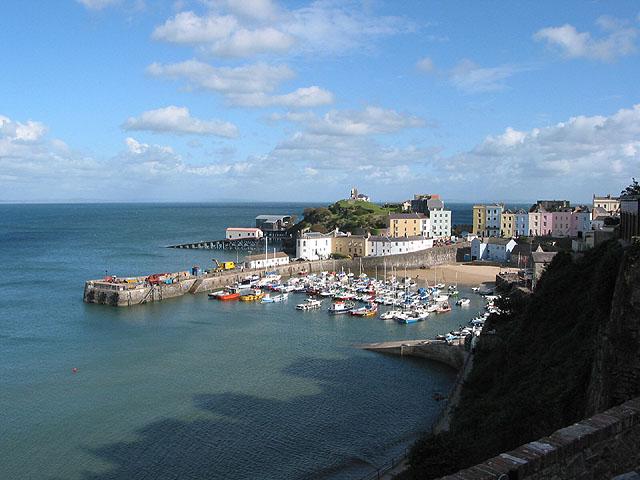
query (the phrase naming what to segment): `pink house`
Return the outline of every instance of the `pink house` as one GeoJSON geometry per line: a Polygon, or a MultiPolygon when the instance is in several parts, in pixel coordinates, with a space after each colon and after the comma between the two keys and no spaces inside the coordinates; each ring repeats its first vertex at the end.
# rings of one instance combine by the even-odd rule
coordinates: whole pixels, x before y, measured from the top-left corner
{"type": "Polygon", "coordinates": [[[552,217],[552,232],[553,236],[558,237],[562,237],[571,236],[572,213],[571,209],[563,209],[563,210],[551,213],[552,217]]]}

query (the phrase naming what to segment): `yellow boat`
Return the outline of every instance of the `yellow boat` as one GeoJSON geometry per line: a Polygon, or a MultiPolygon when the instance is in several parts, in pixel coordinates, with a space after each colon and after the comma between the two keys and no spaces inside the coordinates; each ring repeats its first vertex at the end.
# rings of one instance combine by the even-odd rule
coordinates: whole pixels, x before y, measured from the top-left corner
{"type": "Polygon", "coordinates": [[[247,302],[258,301],[260,300],[266,295],[259,290],[254,290],[250,293],[244,294],[239,297],[240,302],[241,301],[247,302]]]}

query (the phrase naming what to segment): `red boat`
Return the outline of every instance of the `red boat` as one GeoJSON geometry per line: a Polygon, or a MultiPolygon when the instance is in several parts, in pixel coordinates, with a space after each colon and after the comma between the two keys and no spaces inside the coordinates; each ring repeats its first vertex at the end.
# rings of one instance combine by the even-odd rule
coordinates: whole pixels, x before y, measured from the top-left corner
{"type": "Polygon", "coordinates": [[[237,289],[225,289],[224,291],[209,294],[210,297],[215,298],[222,301],[235,300],[239,299],[240,295],[240,291],[237,289]]]}

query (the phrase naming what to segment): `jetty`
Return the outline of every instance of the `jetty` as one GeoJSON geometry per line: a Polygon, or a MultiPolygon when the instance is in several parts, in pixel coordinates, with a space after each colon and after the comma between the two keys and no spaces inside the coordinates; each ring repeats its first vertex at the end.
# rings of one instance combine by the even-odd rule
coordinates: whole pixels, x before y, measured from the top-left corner
{"type": "MultiPolygon", "coordinates": [[[[263,238],[239,238],[237,239],[231,239],[209,240],[170,245],[166,248],[187,249],[227,250],[256,250],[264,247],[265,242],[263,238]]],[[[272,242],[277,241],[275,238],[272,242]]]]}
{"type": "Polygon", "coordinates": [[[390,355],[408,356],[424,358],[439,362],[458,370],[463,367],[468,353],[464,347],[464,339],[457,339],[450,342],[443,340],[412,340],[392,341],[357,345],[358,348],[390,355]]]}

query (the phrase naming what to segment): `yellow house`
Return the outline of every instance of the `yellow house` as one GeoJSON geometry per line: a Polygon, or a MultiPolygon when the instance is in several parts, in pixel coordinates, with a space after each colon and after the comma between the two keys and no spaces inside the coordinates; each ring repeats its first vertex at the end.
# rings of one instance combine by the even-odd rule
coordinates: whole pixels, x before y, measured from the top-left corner
{"type": "Polygon", "coordinates": [[[486,210],[484,205],[473,205],[473,233],[480,236],[484,235],[484,230],[486,226],[486,210]]]}
{"type": "Polygon", "coordinates": [[[501,215],[501,228],[500,232],[501,236],[507,238],[513,238],[516,230],[516,220],[515,213],[508,211],[504,211],[501,215]]]}
{"type": "Polygon", "coordinates": [[[388,227],[388,232],[390,237],[401,237],[424,236],[429,236],[429,220],[424,214],[418,213],[405,213],[403,214],[389,214],[387,221],[388,227]]]}
{"type": "Polygon", "coordinates": [[[356,257],[369,256],[369,245],[368,236],[352,235],[348,234],[344,235],[340,235],[336,235],[333,239],[332,248],[332,253],[335,253],[347,256],[356,257]]]}

